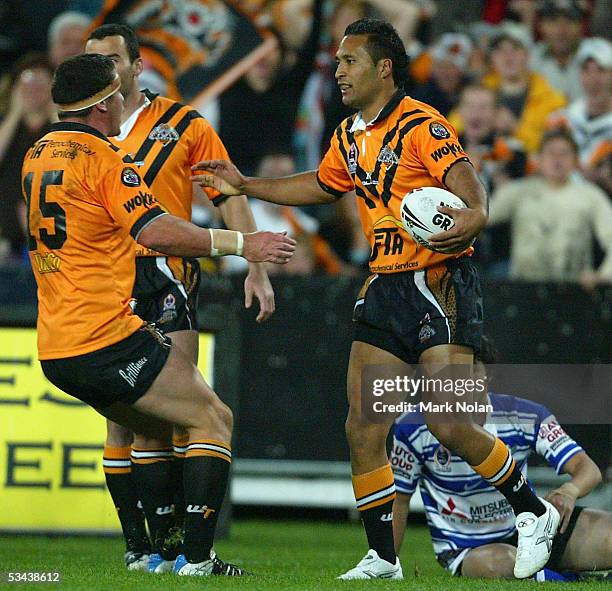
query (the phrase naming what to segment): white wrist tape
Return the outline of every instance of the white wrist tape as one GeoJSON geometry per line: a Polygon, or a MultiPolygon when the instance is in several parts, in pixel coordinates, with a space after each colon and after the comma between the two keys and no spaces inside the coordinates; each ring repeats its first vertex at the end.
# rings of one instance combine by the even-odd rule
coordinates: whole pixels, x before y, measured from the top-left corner
{"type": "Polygon", "coordinates": [[[243,233],[229,230],[215,229],[209,229],[211,241],[211,249],[210,256],[215,257],[227,255],[235,255],[242,256],[244,243],[244,238],[243,233]]]}

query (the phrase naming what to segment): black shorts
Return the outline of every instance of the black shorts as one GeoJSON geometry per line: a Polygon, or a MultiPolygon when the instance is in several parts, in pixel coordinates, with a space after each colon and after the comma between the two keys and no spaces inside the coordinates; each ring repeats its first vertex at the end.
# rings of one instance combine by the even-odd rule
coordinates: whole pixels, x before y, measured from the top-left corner
{"type": "MultiPolygon", "coordinates": [[[[560,570],[560,562],[569,541],[575,528],[577,520],[584,507],[575,506],[566,529],[562,534],[557,534],[553,541],[551,556],[545,566],[549,569],[556,571],[560,570]]],[[[462,548],[464,549],[449,550],[441,553],[436,557],[441,566],[450,571],[453,575],[462,576],[462,567],[464,559],[472,548],[462,548]]],[[[515,532],[511,537],[490,543],[504,543],[517,547],[518,534],[515,532]]]]}
{"type": "Polygon", "coordinates": [[[73,357],[53,360],[41,360],[42,371],[49,381],[63,391],[97,409],[102,409],[116,402],[132,404],[146,393],[166,363],[171,347],[171,340],[152,325],[147,324],[127,338],[117,343],[93,352],[73,357]]]}
{"type": "Polygon", "coordinates": [[[460,258],[421,270],[389,274],[376,274],[369,277],[361,291],[356,302],[353,317],[355,324],[354,340],[364,342],[389,352],[407,363],[416,364],[422,352],[431,347],[443,344],[455,344],[468,346],[478,353],[482,334],[483,316],[482,294],[478,273],[469,258],[460,258]]]}
{"type": "Polygon", "coordinates": [[[198,330],[197,315],[197,303],[201,274],[197,259],[157,256],[138,256],[136,260],[136,277],[132,295],[134,299],[133,310],[136,315],[148,322],[154,323],[166,333],[182,330],[198,330]]]}

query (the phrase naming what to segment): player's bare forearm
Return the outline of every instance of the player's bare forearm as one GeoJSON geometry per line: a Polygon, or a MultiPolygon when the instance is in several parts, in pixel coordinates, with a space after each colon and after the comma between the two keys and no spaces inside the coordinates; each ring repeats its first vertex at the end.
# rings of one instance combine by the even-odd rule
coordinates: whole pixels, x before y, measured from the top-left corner
{"type": "Polygon", "coordinates": [[[245,193],[258,199],[278,204],[291,206],[323,204],[336,202],[336,198],[322,189],[318,183],[316,170],[276,179],[269,179],[253,177],[248,177],[243,188],[245,193]]]}
{"type": "Polygon", "coordinates": [[[249,206],[248,201],[245,195],[236,196],[226,200],[218,207],[226,227],[231,230],[243,232],[253,232],[257,230],[256,224],[249,206]]]}
{"type": "Polygon", "coordinates": [[[312,171],[275,179],[270,179],[244,176],[233,163],[225,160],[212,160],[200,162],[192,167],[193,174],[191,180],[198,183],[204,187],[211,187],[228,196],[245,194],[252,197],[278,204],[291,206],[320,204],[333,202],[337,199],[322,189],[317,180],[316,171],[312,171]]]}
{"type": "Polygon", "coordinates": [[[399,555],[405,534],[409,512],[410,502],[412,495],[403,494],[398,492],[393,504],[393,520],[392,524],[393,528],[394,544],[396,554],[399,555]]]}
{"type": "Polygon", "coordinates": [[[469,208],[481,212],[484,217],[483,228],[486,223],[488,215],[488,211],[487,194],[473,166],[467,162],[458,162],[450,168],[446,176],[445,181],[447,188],[453,193],[461,198],[469,208]]]}
{"type": "Polygon", "coordinates": [[[579,498],[583,497],[590,493],[602,480],[602,475],[600,470],[593,460],[584,452],[580,452],[571,458],[564,467],[564,472],[571,476],[571,480],[561,485],[558,490],[562,490],[579,498]]]}
{"type": "Polygon", "coordinates": [[[172,215],[163,215],[156,218],[143,229],[137,238],[138,243],[146,247],[170,255],[184,257],[221,256],[228,254],[240,255],[252,262],[270,262],[281,264],[288,262],[295,249],[295,241],[284,234],[268,232],[258,232],[246,234],[224,230],[212,230],[200,228],[191,223],[172,215]]]}

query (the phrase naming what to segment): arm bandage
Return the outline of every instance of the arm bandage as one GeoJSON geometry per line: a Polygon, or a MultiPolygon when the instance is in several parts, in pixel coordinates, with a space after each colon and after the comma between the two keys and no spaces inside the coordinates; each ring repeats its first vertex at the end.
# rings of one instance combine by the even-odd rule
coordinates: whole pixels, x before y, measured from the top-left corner
{"type": "Polygon", "coordinates": [[[211,251],[210,256],[215,257],[227,255],[235,255],[242,256],[243,252],[244,238],[243,233],[235,231],[218,229],[209,229],[211,241],[211,251]]]}

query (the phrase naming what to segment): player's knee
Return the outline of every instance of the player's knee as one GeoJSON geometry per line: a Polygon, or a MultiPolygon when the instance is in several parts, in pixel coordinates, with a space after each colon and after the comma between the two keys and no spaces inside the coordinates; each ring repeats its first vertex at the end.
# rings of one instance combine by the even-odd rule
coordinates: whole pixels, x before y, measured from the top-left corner
{"type": "Polygon", "coordinates": [[[469,553],[463,564],[462,573],[465,578],[485,578],[489,579],[508,578],[513,578],[513,571],[516,554],[516,549],[508,544],[495,544],[494,546],[488,547],[481,547],[469,553]]]}

